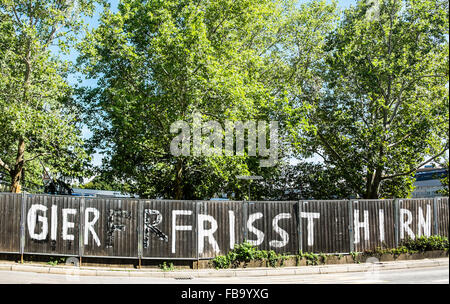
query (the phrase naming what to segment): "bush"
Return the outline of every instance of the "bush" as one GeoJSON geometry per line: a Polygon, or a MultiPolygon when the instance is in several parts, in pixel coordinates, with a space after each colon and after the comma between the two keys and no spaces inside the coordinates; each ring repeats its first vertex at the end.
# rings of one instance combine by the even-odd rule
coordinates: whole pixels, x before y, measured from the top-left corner
{"type": "Polygon", "coordinates": [[[430,237],[422,236],[416,236],[415,240],[410,238],[402,241],[399,247],[390,249],[385,249],[377,248],[374,250],[367,250],[363,252],[363,255],[368,256],[379,256],[383,254],[393,254],[395,257],[403,253],[409,253],[409,254],[428,251],[439,250],[444,250],[448,251],[449,245],[448,238],[443,236],[428,236],[430,237]]]}
{"type": "Polygon", "coordinates": [[[168,263],[168,264],[164,261],[163,263],[159,265],[159,268],[164,271],[170,271],[174,270],[174,266],[173,263],[168,263]]]}
{"type": "Polygon", "coordinates": [[[270,266],[275,267],[279,261],[282,264],[287,257],[283,255],[278,254],[272,250],[268,251],[264,250],[259,250],[248,242],[241,243],[236,245],[235,248],[226,255],[217,256],[211,261],[216,269],[224,269],[232,267],[236,267],[242,262],[247,263],[254,260],[266,260],[270,266]]]}
{"type": "Polygon", "coordinates": [[[226,269],[230,267],[231,263],[231,262],[228,255],[224,256],[217,256],[213,259],[214,267],[217,269],[226,269]]]}
{"type": "Polygon", "coordinates": [[[311,253],[299,251],[297,258],[301,260],[304,258],[306,259],[306,265],[312,265],[314,266],[319,264],[319,260],[320,261],[325,264],[327,257],[324,253],[316,254],[311,252],[311,253]]]}
{"type": "Polygon", "coordinates": [[[262,255],[257,249],[248,242],[244,242],[243,244],[239,245],[238,245],[231,251],[232,255],[231,255],[233,260],[241,261],[244,262],[248,262],[255,259],[261,259],[262,255]]]}
{"type": "Polygon", "coordinates": [[[67,260],[66,259],[65,257],[52,257],[54,256],[50,257],[50,261],[49,261],[46,263],[52,266],[56,266],[61,263],[63,263],[67,260]]]}
{"type": "Polygon", "coordinates": [[[410,239],[404,240],[401,245],[405,247],[409,250],[422,252],[426,251],[439,250],[449,250],[449,245],[448,238],[443,236],[428,236],[430,237],[423,236],[417,237],[414,240],[410,239]]]}
{"type": "MultiPolygon", "coordinates": [[[[233,250],[226,255],[217,256],[211,261],[216,269],[224,269],[232,267],[238,267],[241,262],[247,263],[254,260],[266,260],[268,265],[275,267],[279,262],[282,266],[284,261],[288,256],[279,254],[272,250],[268,251],[264,250],[259,250],[247,241],[241,244],[237,244],[233,250]]],[[[414,253],[435,250],[444,250],[448,251],[449,247],[448,237],[439,236],[432,236],[428,237],[424,236],[417,237],[414,240],[410,239],[404,240],[398,248],[387,249],[377,248],[373,250],[366,250],[361,255],[355,251],[350,253],[355,263],[360,263],[362,256],[380,256],[384,254],[391,254],[397,256],[403,253],[414,253]]],[[[306,265],[312,265],[325,264],[327,260],[327,255],[322,253],[317,254],[299,251],[297,255],[297,265],[299,260],[306,259],[306,265]]]]}

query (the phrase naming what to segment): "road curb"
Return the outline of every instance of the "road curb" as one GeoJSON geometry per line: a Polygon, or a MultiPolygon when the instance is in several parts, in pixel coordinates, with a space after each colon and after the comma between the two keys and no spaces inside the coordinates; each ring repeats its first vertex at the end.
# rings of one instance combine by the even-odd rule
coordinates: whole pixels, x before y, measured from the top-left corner
{"type": "Polygon", "coordinates": [[[382,262],[376,263],[327,265],[272,268],[255,268],[214,270],[210,269],[190,270],[176,270],[172,271],[154,270],[124,269],[101,269],[89,267],[85,268],[80,268],[72,266],[55,266],[8,264],[0,264],[0,271],[12,271],[42,273],[87,276],[131,277],[146,277],[167,278],[182,279],[216,277],[250,277],[271,276],[294,275],[323,274],[376,271],[420,268],[427,267],[449,266],[449,258],[440,258],[438,259],[432,259],[408,261],[382,262]]]}

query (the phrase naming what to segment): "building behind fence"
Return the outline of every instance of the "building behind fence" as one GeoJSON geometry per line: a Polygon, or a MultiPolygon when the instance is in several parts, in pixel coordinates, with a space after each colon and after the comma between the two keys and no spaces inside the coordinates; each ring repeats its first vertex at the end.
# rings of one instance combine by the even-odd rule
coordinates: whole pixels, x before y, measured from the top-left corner
{"type": "Polygon", "coordinates": [[[449,224],[448,197],[415,199],[371,200],[272,201],[170,201],[127,198],[102,198],[0,193],[0,252],[7,253],[55,255],[86,257],[106,257],[144,259],[174,259],[191,260],[206,259],[225,254],[238,244],[246,240],[261,249],[294,254],[298,252],[347,253],[382,247],[391,248],[398,246],[403,239],[424,235],[449,235],[449,224]]]}

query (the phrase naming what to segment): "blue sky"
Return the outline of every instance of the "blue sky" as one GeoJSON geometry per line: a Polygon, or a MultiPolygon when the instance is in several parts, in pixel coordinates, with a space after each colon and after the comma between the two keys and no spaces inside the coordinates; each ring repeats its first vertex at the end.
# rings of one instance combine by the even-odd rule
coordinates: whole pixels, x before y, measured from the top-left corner
{"type": "MultiPolygon", "coordinates": [[[[88,26],[89,29],[96,28],[98,25],[98,20],[102,10],[100,6],[98,6],[93,16],[94,17],[86,17],[84,20],[88,26]]],[[[71,75],[68,80],[71,85],[75,85],[78,84],[78,80],[81,79],[82,82],[82,85],[91,86],[95,86],[96,84],[95,80],[89,80],[79,78],[83,76],[79,75],[71,75]]],[[[355,4],[356,4],[356,0],[338,0],[338,6],[343,9],[355,4]]],[[[73,48],[69,55],[63,56],[65,60],[66,59],[74,63],[75,63],[78,54],[73,48]]],[[[93,156],[92,163],[98,167],[101,163],[102,156],[98,153],[93,156]]],[[[117,11],[119,0],[110,0],[111,8],[112,11],[117,11]]],[[[82,131],[82,136],[86,139],[90,137],[91,133],[87,127],[84,127],[82,131]]],[[[300,0],[299,3],[310,2],[307,0],[300,0]]]]}

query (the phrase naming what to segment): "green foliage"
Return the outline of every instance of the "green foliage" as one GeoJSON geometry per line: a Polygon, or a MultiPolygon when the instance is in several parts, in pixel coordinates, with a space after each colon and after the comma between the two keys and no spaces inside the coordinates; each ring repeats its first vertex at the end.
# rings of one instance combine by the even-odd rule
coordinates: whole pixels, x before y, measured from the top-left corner
{"type": "Polygon", "coordinates": [[[232,261],[233,260],[244,262],[248,262],[255,259],[259,259],[263,258],[263,252],[259,250],[248,242],[247,241],[242,244],[238,244],[231,252],[232,261]]]}
{"type": "Polygon", "coordinates": [[[50,261],[49,261],[46,263],[52,266],[57,266],[58,264],[65,263],[66,259],[66,257],[50,257],[50,261]]]}
{"type": "MultiPolygon", "coordinates": [[[[383,248],[379,247],[373,250],[366,250],[363,252],[350,252],[350,255],[355,263],[360,264],[363,259],[370,256],[381,256],[385,254],[390,254],[397,258],[401,254],[410,254],[434,250],[444,250],[448,251],[449,247],[448,237],[439,236],[432,236],[428,237],[424,236],[419,237],[417,236],[414,240],[410,239],[404,240],[398,248],[383,248]]],[[[216,269],[225,269],[235,267],[239,267],[241,263],[248,263],[255,260],[265,260],[268,266],[275,267],[278,265],[282,266],[284,261],[290,256],[286,255],[278,254],[272,250],[268,251],[264,250],[259,250],[248,242],[243,243],[235,246],[235,248],[226,255],[216,256],[211,262],[216,269]]],[[[311,266],[315,266],[321,264],[326,264],[329,254],[321,253],[317,253],[299,251],[295,256],[297,267],[302,259],[306,260],[306,265],[311,266]]],[[[337,256],[339,260],[343,258],[343,253],[337,256]]]]}
{"type": "Polygon", "coordinates": [[[174,270],[174,266],[172,262],[171,262],[167,264],[165,260],[163,263],[159,265],[160,269],[164,271],[172,271],[174,270]]]}
{"type": "Polygon", "coordinates": [[[328,257],[329,256],[323,253],[319,253],[319,257],[320,257],[322,263],[325,264],[327,260],[328,257]]]}
{"type": "Polygon", "coordinates": [[[260,175],[269,179],[277,174],[277,167],[261,168],[258,159],[247,155],[229,157],[183,156],[175,157],[170,152],[170,142],[175,135],[170,132],[171,123],[181,120],[191,123],[193,112],[199,113],[204,121],[215,120],[224,125],[224,121],[279,120],[280,158],[288,158],[290,151],[288,143],[302,141],[292,130],[308,128],[306,113],[308,106],[303,97],[307,91],[316,92],[314,72],[323,57],[324,36],[336,19],[335,4],[330,5],[325,1],[314,1],[307,5],[297,5],[290,1],[191,1],[146,1],[124,0],[119,5],[117,12],[103,11],[98,28],[92,30],[79,45],[79,65],[87,77],[98,79],[99,86],[95,89],[83,88],[78,91],[81,104],[85,107],[86,121],[94,133],[90,145],[104,151],[106,157],[102,171],[110,173],[130,187],[130,191],[144,197],[158,197],[182,199],[207,199],[218,193],[235,194],[236,199],[246,199],[248,182],[236,180],[236,175],[260,175]]]}
{"type": "Polygon", "coordinates": [[[117,191],[121,190],[124,192],[128,192],[126,186],[127,185],[124,185],[119,181],[114,178],[114,176],[109,176],[105,174],[100,174],[87,183],[79,186],[78,187],[82,189],[95,189],[102,190],[117,191]]]}
{"type": "Polygon", "coordinates": [[[213,260],[213,264],[216,269],[225,269],[230,268],[231,264],[231,262],[229,258],[229,255],[219,255],[221,256],[216,256],[213,260]]]}
{"type": "Polygon", "coordinates": [[[322,253],[316,254],[311,252],[311,253],[299,251],[300,252],[296,255],[297,259],[297,265],[299,260],[306,259],[306,264],[308,265],[312,265],[314,266],[319,264],[319,262],[323,264],[325,264],[327,260],[327,255],[322,253]]]}
{"type": "MultiPolygon", "coordinates": [[[[221,192],[238,199],[247,199],[248,181],[236,180],[237,175],[262,175],[265,181],[249,184],[256,199],[343,198],[355,194],[365,198],[408,197],[413,190],[413,174],[418,167],[441,156],[448,148],[448,2],[443,0],[361,1],[345,11],[340,22],[335,4],[324,0],[305,3],[281,0],[203,1],[151,1],[121,0],[115,13],[106,5],[96,28],[86,32],[85,38],[76,46],[80,53],[76,70],[97,81],[96,88],[70,88],[66,77],[76,69],[58,53],[67,54],[84,27],[82,15],[92,15],[96,0],[66,1],[0,0],[0,161],[1,179],[11,184],[11,190],[41,188],[42,167],[66,177],[84,177],[89,162],[88,151],[100,150],[106,155],[100,177],[86,186],[135,193],[143,197],[187,199],[208,199],[221,192]],[[191,123],[193,112],[199,113],[204,121],[215,120],[224,125],[225,120],[277,120],[280,125],[280,162],[274,167],[260,168],[258,158],[247,156],[174,156],[170,153],[171,123],[181,120],[191,123]],[[324,158],[324,165],[301,164],[283,168],[291,156],[308,157],[316,153],[324,158]],[[81,138],[82,121],[94,132],[87,149],[81,138]]],[[[442,182],[447,186],[442,195],[448,195],[448,176],[442,182]]]]}
{"type": "Polygon", "coordinates": [[[383,249],[379,247],[373,250],[366,250],[360,255],[365,256],[380,256],[384,254],[391,254],[395,257],[397,257],[401,254],[412,254],[422,252],[437,250],[442,250],[449,251],[449,245],[448,238],[443,236],[417,236],[413,239],[410,238],[402,241],[399,247],[393,248],[383,249]]]}
{"type": "Polygon", "coordinates": [[[449,174],[450,176],[449,169],[449,161],[448,156],[444,161],[444,163],[442,164],[444,168],[447,168],[447,172],[446,176],[441,179],[440,178],[441,183],[444,188],[437,191],[440,193],[440,194],[445,196],[449,196],[449,174]]]}
{"type": "Polygon", "coordinates": [[[319,163],[300,162],[294,165],[287,164],[281,167],[281,172],[267,181],[255,184],[252,188],[253,192],[257,193],[254,197],[259,198],[279,200],[318,199],[347,199],[353,194],[353,190],[346,184],[339,171],[332,167],[319,163]]]}
{"type": "Polygon", "coordinates": [[[70,1],[65,2],[50,0],[46,1],[0,0],[0,94],[0,170],[4,172],[13,192],[18,191],[21,183],[25,178],[32,184],[42,185],[41,178],[44,166],[54,173],[59,173],[68,177],[83,177],[83,171],[89,160],[81,139],[81,128],[77,110],[74,106],[72,99],[73,92],[66,79],[70,69],[70,63],[57,57],[58,51],[67,52],[75,37],[82,27],[82,15],[91,15],[94,5],[94,0],[70,1]]]}
{"type": "Polygon", "coordinates": [[[417,236],[413,239],[410,238],[405,240],[401,243],[401,247],[402,246],[409,250],[422,252],[426,251],[439,250],[449,250],[449,242],[447,237],[441,236],[417,236]]]}
{"type": "Polygon", "coordinates": [[[55,266],[59,263],[58,262],[54,260],[50,260],[47,264],[52,265],[50,266],[55,266]]]}
{"type": "Polygon", "coordinates": [[[358,1],[357,5],[345,10],[342,23],[328,35],[325,51],[327,56],[321,77],[324,83],[322,94],[313,102],[310,119],[311,131],[307,134],[310,139],[303,149],[323,156],[326,166],[333,166],[341,177],[354,193],[364,198],[378,198],[407,197],[413,190],[413,173],[421,166],[442,156],[448,148],[449,111],[448,84],[449,79],[448,60],[448,23],[448,1],[438,0],[418,1],[405,0],[401,1],[358,1]]]}
{"type": "Polygon", "coordinates": [[[216,269],[224,269],[232,267],[238,267],[241,262],[246,263],[255,260],[266,260],[268,265],[268,266],[275,267],[278,265],[282,266],[285,259],[289,258],[283,254],[278,254],[272,250],[268,251],[264,250],[259,250],[248,242],[247,241],[241,244],[236,244],[235,248],[226,255],[217,256],[211,261],[213,265],[216,269]]]}
{"type": "Polygon", "coordinates": [[[409,253],[407,254],[417,253],[418,251],[408,249],[407,247],[403,246],[396,247],[398,248],[383,249],[379,247],[373,250],[366,250],[359,255],[359,259],[354,258],[355,261],[358,260],[360,261],[362,257],[374,256],[378,256],[379,257],[385,254],[390,254],[394,256],[394,258],[398,257],[401,254],[409,253]]]}
{"type": "Polygon", "coordinates": [[[350,256],[351,255],[354,262],[354,263],[358,263],[359,265],[361,258],[361,257],[360,253],[356,252],[350,252],[350,256]]]}
{"type": "Polygon", "coordinates": [[[278,266],[276,265],[283,266],[284,262],[288,257],[287,255],[277,254],[275,251],[271,250],[270,251],[266,251],[267,256],[265,258],[267,261],[269,266],[274,267],[278,266]]]}

